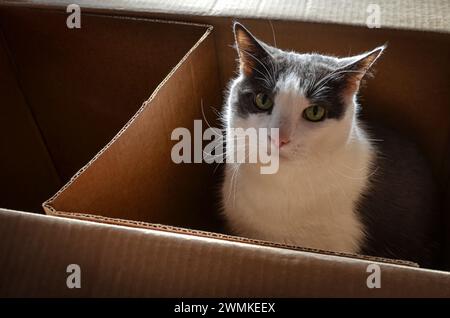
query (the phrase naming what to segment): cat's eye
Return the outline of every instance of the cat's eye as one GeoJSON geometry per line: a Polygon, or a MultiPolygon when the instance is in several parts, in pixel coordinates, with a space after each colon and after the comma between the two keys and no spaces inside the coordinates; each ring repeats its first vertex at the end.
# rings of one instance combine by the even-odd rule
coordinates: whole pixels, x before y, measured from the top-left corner
{"type": "Polygon", "coordinates": [[[311,106],[307,108],[306,108],[303,113],[303,117],[309,121],[316,122],[323,120],[325,118],[326,112],[325,108],[320,106],[311,106]]]}
{"type": "Polygon", "coordinates": [[[255,98],[254,102],[257,107],[262,110],[268,110],[273,106],[273,102],[270,97],[266,94],[262,93],[258,93],[255,97],[255,98]]]}

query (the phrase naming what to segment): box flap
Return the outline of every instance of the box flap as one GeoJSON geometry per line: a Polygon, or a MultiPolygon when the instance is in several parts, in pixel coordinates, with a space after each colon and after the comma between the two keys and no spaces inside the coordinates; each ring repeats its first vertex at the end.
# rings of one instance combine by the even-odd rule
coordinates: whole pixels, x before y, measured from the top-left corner
{"type": "MultiPolygon", "coordinates": [[[[64,186],[57,194],[44,204],[47,213],[62,211],[70,213],[83,213],[104,216],[206,229],[217,229],[219,223],[217,214],[210,213],[215,210],[214,197],[206,198],[204,194],[212,188],[217,178],[211,178],[214,170],[214,165],[188,164],[175,164],[171,158],[171,149],[174,143],[171,139],[172,130],[178,127],[190,128],[193,132],[193,115],[201,121],[203,113],[212,114],[211,106],[221,107],[221,94],[214,41],[211,34],[212,26],[151,20],[147,23],[166,28],[159,33],[167,32],[176,27],[190,33],[190,37],[185,37],[183,43],[190,41],[190,45],[184,52],[175,66],[154,91],[148,90],[149,98],[136,113],[107,145],[64,186]],[[194,204],[198,205],[196,209],[189,208],[194,204]]],[[[151,57],[158,62],[162,55],[158,52],[151,57]]],[[[177,37],[167,39],[177,43],[177,37]]]]}

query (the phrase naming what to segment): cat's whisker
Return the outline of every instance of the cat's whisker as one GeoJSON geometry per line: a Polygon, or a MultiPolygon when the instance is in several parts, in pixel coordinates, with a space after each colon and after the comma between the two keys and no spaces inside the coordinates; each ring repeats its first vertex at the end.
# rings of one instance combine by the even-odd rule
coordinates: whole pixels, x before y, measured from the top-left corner
{"type": "Polygon", "coordinates": [[[342,74],[351,73],[355,73],[364,74],[366,73],[362,71],[350,70],[336,70],[338,71],[334,71],[321,79],[321,81],[320,79],[314,87],[313,86],[312,94],[313,96],[315,91],[320,89],[326,85],[329,81],[338,79],[338,76],[341,76],[342,74]]]}
{"type": "Polygon", "coordinates": [[[217,170],[220,166],[220,165],[224,163],[225,162],[221,162],[217,163],[217,164],[215,168],[214,168],[213,173],[214,175],[217,171],[217,170]]]}
{"type": "MultiPolygon", "coordinates": [[[[350,176],[346,174],[336,170],[330,167],[330,171],[340,176],[351,180],[358,181],[365,180],[376,174],[377,170],[378,172],[378,167],[377,167],[371,171],[371,173],[367,175],[359,177],[356,177],[350,176]]],[[[365,169],[365,168],[358,169],[350,168],[354,171],[361,171],[365,169]]]]}
{"type": "MultiPolygon", "coordinates": [[[[276,77],[276,76],[274,75],[278,73],[277,68],[273,62],[272,59],[269,59],[271,66],[273,76],[276,77]]],[[[275,83],[274,84],[275,86],[275,83]]]]}
{"type": "Polygon", "coordinates": [[[233,200],[233,206],[237,205],[236,204],[236,195],[237,187],[238,183],[237,185],[239,174],[239,172],[240,164],[237,165],[235,180],[234,178],[234,183],[233,200]]]}
{"type": "Polygon", "coordinates": [[[361,71],[349,70],[337,70],[328,74],[317,82],[314,88],[315,90],[320,88],[327,84],[330,80],[336,79],[343,74],[350,73],[360,73],[364,74],[365,73],[361,71]]]}
{"type": "Polygon", "coordinates": [[[221,153],[216,155],[217,154],[208,153],[204,151],[203,152],[204,155],[208,156],[208,158],[214,159],[222,157],[226,163],[226,161],[227,158],[233,158],[233,161],[237,154],[238,154],[243,151],[245,151],[244,154],[246,157],[248,152],[249,154],[248,148],[244,146],[243,148],[238,148],[240,147],[235,148],[232,152],[225,151],[221,153]]]}
{"type": "MultiPolygon", "coordinates": [[[[234,180],[236,176],[237,171],[239,170],[240,164],[238,164],[234,167],[233,167],[231,179],[229,192],[227,197],[227,201],[229,201],[233,192],[233,188],[235,187],[235,182],[234,180]]],[[[233,201],[233,206],[235,205],[235,201],[233,201]]]]}
{"type": "Polygon", "coordinates": [[[314,90],[313,94],[310,95],[313,96],[316,98],[320,97],[321,96],[325,95],[329,92],[331,91],[330,88],[324,85],[325,86],[323,86],[316,90],[314,90]]]}
{"type": "Polygon", "coordinates": [[[275,84],[275,80],[272,73],[268,70],[266,66],[262,61],[252,54],[250,52],[243,50],[243,52],[244,52],[250,56],[260,64],[265,70],[267,75],[269,76],[272,83],[275,84]]]}
{"type": "Polygon", "coordinates": [[[271,85],[271,79],[267,78],[267,75],[263,73],[259,70],[255,68],[252,66],[250,66],[250,68],[259,73],[260,75],[261,73],[262,78],[259,77],[260,79],[264,81],[264,82],[269,88],[271,85]]]}
{"type": "Polygon", "coordinates": [[[264,83],[264,87],[269,90],[272,88],[270,86],[267,82],[266,84],[266,80],[263,78],[259,77],[255,77],[255,79],[259,79],[263,81],[264,83]]]}
{"type": "Polygon", "coordinates": [[[222,118],[222,116],[221,112],[217,109],[215,107],[211,106],[211,109],[218,118],[222,118]]]}
{"type": "Polygon", "coordinates": [[[366,138],[366,140],[374,142],[383,142],[386,140],[382,139],[378,139],[366,138]]]}
{"type": "MultiPolygon", "coordinates": [[[[239,174],[239,169],[242,163],[240,163],[237,165],[236,174],[237,174],[235,178],[234,194],[233,201],[233,206],[235,206],[236,194],[237,189],[237,185],[239,174]]],[[[244,162],[247,162],[248,158],[248,155],[245,155],[244,160],[244,162]]]]}
{"type": "Polygon", "coordinates": [[[277,43],[275,33],[274,27],[272,22],[270,19],[268,20],[272,31],[273,39],[273,43],[274,41],[273,46],[276,47],[277,47],[277,43]]]}
{"type": "Polygon", "coordinates": [[[225,151],[221,153],[216,155],[217,154],[208,153],[204,151],[203,150],[203,154],[207,155],[209,157],[215,156],[213,157],[216,158],[223,156],[224,157],[228,157],[233,155],[234,157],[238,152],[248,149],[244,147],[245,148],[238,148],[232,152],[229,152],[225,151]]]}
{"type": "Polygon", "coordinates": [[[209,157],[214,156],[214,158],[217,158],[221,156],[228,157],[226,156],[236,155],[238,152],[249,149],[245,146],[240,148],[238,147],[234,148],[232,153],[231,151],[231,153],[226,150],[225,151],[221,153],[216,155],[211,153],[205,152],[203,149],[203,154],[208,156],[209,157]]]}
{"type": "Polygon", "coordinates": [[[201,98],[201,108],[202,116],[208,127],[213,129],[213,131],[220,130],[215,127],[212,127],[207,119],[204,111],[203,98],[201,98]]]}
{"type": "Polygon", "coordinates": [[[274,76],[269,71],[263,62],[261,61],[255,56],[249,52],[245,50],[242,50],[242,51],[250,56],[256,61],[264,68],[267,73],[268,76],[270,77],[271,81],[273,84],[274,85],[276,84],[274,76]]]}

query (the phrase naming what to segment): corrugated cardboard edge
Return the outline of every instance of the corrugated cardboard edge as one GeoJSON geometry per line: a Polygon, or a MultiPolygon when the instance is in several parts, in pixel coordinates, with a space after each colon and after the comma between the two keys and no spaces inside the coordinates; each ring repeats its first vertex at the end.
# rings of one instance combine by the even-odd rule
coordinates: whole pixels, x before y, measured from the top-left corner
{"type": "Polygon", "coordinates": [[[50,215],[71,218],[87,221],[90,221],[114,225],[120,225],[128,227],[149,229],[157,231],[162,231],[172,233],[198,236],[211,239],[222,240],[260,246],[272,247],[311,253],[323,255],[336,256],[354,259],[399,265],[419,268],[418,264],[414,262],[363,255],[346,253],[329,251],[303,247],[267,241],[253,239],[225,234],[185,228],[167,225],[152,223],[101,216],[93,214],[57,211],[51,206],[52,211],[46,213],[50,215]]]}
{"type": "Polygon", "coordinates": [[[205,33],[199,39],[162,81],[134,115],[113,138],[54,195],[49,199],[45,201],[42,205],[46,214],[54,216],[64,217],[103,223],[119,225],[137,228],[143,228],[174,233],[180,233],[208,238],[237,242],[255,245],[273,247],[306,252],[324,255],[330,255],[376,262],[393,264],[414,267],[419,267],[419,265],[413,262],[354,254],[328,251],[272,242],[252,239],[223,234],[158,224],[100,216],[93,213],[81,213],[66,211],[58,211],[52,206],[52,202],[62,193],[100,157],[126,130],[144,110],[153,99],[159,91],[198,46],[209,36],[213,29],[211,25],[195,23],[154,19],[140,18],[121,16],[98,15],[100,16],[121,19],[140,20],[150,22],[185,25],[202,27],[206,29],[205,33]]]}

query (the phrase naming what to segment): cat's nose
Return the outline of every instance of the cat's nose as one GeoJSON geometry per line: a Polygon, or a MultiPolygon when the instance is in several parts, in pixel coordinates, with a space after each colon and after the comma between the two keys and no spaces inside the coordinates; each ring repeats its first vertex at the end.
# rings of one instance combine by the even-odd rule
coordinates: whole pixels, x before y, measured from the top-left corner
{"type": "Polygon", "coordinates": [[[289,141],[291,140],[287,139],[282,140],[284,139],[280,140],[279,144],[279,148],[280,148],[289,143],[291,142],[289,141]]]}
{"type": "Polygon", "coordinates": [[[290,144],[290,139],[286,138],[279,138],[278,140],[274,139],[272,139],[272,141],[276,147],[280,148],[288,144],[289,142],[290,144]]]}

